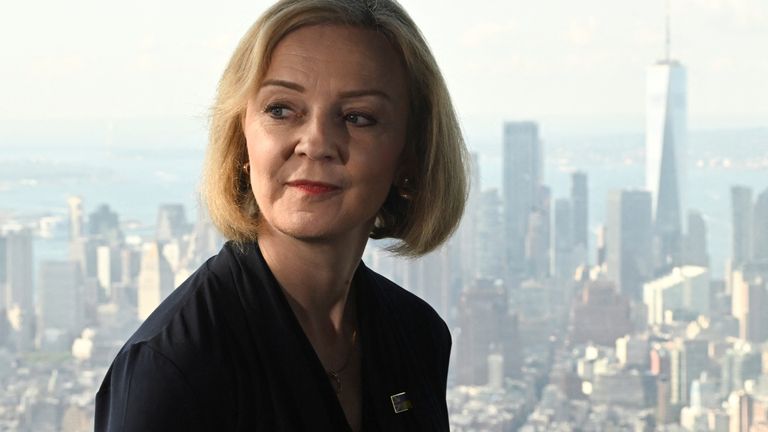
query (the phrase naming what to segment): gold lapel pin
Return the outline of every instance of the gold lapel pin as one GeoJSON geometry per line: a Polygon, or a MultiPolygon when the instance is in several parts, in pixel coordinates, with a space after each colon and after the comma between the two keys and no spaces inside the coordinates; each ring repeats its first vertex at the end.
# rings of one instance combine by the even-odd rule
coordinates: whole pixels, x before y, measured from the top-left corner
{"type": "Polygon", "coordinates": [[[408,398],[405,392],[403,392],[390,396],[390,397],[395,414],[396,413],[401,413],[410,410],[413,406],[412,402],[408,398]]]}

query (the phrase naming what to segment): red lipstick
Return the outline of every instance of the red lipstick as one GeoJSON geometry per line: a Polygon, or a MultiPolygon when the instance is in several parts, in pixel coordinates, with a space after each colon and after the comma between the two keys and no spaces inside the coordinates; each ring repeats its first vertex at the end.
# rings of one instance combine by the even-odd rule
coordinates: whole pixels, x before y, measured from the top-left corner
{"type": "Polygon", "coordinates": [[[298,180],[296,181],[292,181],[287,183],[289,186],[297,188],[306,193],[312,195],[319,195],[329,193],[341,189],[337,186],[332,184],[320,182],[316,182],[307,180],[298,180]]]}

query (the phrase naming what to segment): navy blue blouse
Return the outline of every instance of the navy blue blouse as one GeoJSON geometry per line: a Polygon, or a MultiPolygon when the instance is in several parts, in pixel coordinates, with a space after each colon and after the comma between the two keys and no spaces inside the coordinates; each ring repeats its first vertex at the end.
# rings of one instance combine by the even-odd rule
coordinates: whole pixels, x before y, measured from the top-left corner
{"type": "MultiPolygon", "coordinates": [[[[327,374],[255,243],[240,247],[228,242],[218,255],[210,259],[164,301],[147,319],[117,354],[96,396],[96,432],[177,431],[346,431],[350,429],[327,374]]],[[[367,268],[361,261],[352,281],[357,309],[362,367],[363,431],[445,431],[449,429],[445,395],[451,340],[446,324],[426,302],[367,268]]]]}

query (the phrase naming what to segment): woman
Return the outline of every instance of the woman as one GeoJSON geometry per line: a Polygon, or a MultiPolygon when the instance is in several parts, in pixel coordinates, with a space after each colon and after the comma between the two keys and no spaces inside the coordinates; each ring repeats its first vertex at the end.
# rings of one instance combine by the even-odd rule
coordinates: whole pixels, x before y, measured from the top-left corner
{"type": "Polygon", "coordinates": [[[393,0],[285,0],[270,8],[243,37],[221,80],[213,112],[203,191],[213,221],[230,241],[160,305],[119,352],[96,397],[96,429],[100,431],[294,431],[313,430],[418,431],[448,430],[445,390],[451,339],[445,324],[426,303],[365,267],[360,260],[368,238],[398,238],[391,250],[405,256],[418,256],[436,248],[450,235],[459,220],[465,200],[465,150],[444,81],[417,27],[393,0]]]}

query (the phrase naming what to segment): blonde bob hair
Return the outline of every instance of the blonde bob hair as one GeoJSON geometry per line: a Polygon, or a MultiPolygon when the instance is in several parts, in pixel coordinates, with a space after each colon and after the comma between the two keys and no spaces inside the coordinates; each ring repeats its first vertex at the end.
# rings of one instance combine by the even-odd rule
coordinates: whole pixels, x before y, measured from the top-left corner
{"type": "Polygon", "coordinates": [[[259,212],[244,165],[248,160],[242,121],[248,100],[257,90],[269,66],[271,56],[277,43],[290,32],[304,26],[323,24],[347,25],[374,30],[383,35],[400,55],[406,72],[410,98],[407,140],[403,156],[404,176],[396,181],[378,214],[370,238],[398,238],[388,249],[402,256],[421,256],[442,244],[454,231],[462,215],[468,190],[467,154],[458,122],[443,78],[435,60],[418,28],[400,5],[395,0],[283,0],[277,2],[256,21],[242,38],[221,78],[211,116],[209,143],[204,168],[201,192],[213,222],[226,237],[239,243],[254,241],[257,237],[259,212]]]}

